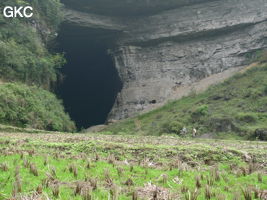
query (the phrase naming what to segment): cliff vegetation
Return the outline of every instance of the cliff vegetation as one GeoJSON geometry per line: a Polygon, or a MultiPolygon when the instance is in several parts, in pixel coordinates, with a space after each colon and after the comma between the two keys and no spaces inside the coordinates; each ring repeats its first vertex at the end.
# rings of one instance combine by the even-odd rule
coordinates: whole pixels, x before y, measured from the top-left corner
{"type": "Polygon", "coordinates": [[[15,126],[29,128],[42,129],[54,131],[71,131],[75,129],[75,126],[73,122],[71,122],[69,116],[64,113],[64,109],[59,100],[51,93],[35,86],[30,87],[22,84],[8,83],[0,85],[0,123],[5,124],[10,124],[15,126]]]}
{"type": "Polygon", "coordinates": [[[5,0],[0,2],[0,7],[9,6],[22,6],[31,5],[34,9],[34,13],[33,18],[28,19],[24,18],[5,18],[0,14],[0,79],[4,82],[16,82],[16,84],[6,85],[1,85],[0,92],[1,99],[0,116],[0,123],[22,126],[29,126],[37,128],[61,131],[71,131],[75,127],[67,114],[65,113],[60,101],[50,92],[60,76],[58,70],[65,62],[64,56],[53,52],[49,50],[52,45],[58,26],[62,20],[61,5],[58,0],[5,0]],[[54,119],[54,123],[47,123],[48,120],[54,119]],[[55,116],[51,118],[45,119],[44,116],[55,116]],[[46,106],[51,102],[48,110],[46,106]],[[30,105],[31,109],[25,107],[30,105]],[[28,115],[30,113],[31,117],[28,115]]]}

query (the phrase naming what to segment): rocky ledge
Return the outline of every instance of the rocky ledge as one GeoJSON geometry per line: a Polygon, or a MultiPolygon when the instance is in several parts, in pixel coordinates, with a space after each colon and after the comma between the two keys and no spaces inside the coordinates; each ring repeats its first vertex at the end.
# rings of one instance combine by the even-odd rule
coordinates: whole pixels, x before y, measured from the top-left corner
{"type": "MultiPolygon", "coordinates": [[[[109,116],[110,119],[121,119],[129,117],[141,111],[145,111],[161,105],[174,96],[178,96],[187,86],[194,85],[211,76],[217,74],[229,73],[233,68],[240,69],[240,66],[245,66],[249,61],[249,57],[259,50],[267,48],[267,0],[261,0],[174,0],[141,0],[97,0],[89,2],[66,0],[66,22],[94,29],[118,31],[112,47],[109,51],[113,58],[124,87],[120,92],[109,116]]],[[[209,85],[217,81],[209,81],[209,85]]]]}

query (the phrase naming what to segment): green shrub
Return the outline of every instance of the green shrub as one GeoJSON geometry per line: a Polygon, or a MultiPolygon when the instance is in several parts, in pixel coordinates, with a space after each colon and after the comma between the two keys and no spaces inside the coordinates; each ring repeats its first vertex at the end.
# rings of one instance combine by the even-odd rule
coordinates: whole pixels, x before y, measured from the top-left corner
{"type": "Polygon", "coordinates": [[[267,62],[267,50],[262,50],[264,51],[261,51],[260,55],[258,60],[260,61],[258,62],[265,63],[267,62]]]}
{"type": "Polygon", "coordinates": [[[266,86],[265,84],[264,89],[263,91],[265,95],[267,95],[267,85],[266,86]]]}
{"type": "Polygon", "coordinates": [[[71,121],[69,116],[65,113],[61,102],[51,93],[45,90],[41,89],[37,87],[30,87],[22,84],[8,83],[0,85],[0,123],[21,127],[33,128],[38,129],[43,129],[51,131],[66,131],[70,132],[75,130],[75,124],[71,121]]]}
{"type": "Polygon", "coordinates": [[[257,89],[255,88],[252,88],[248,89],[245,96],[248,97],[253,98],[251,99],[256,99],[261,96],[262,96],[262,89],[261,91],[258,87],[257,89]]]}
{"type": "Polygon", "coordinates": [[[64,64],[64,58],[60,55],[49,55],[49,53],[41,53],[40,55],[36,55],[38,51],[32,51],[25,46],[18,44],[15,40],[10,40],[6,42],[0,40],[0,77],[8,81],[20,81],[29,84],[35,84],[39,86],[43,86],[45,88],[49,89],[53,83],[55,83],[57,79],[57,69],[64,64]]]}
{"type": "Polygon", "coordinates": [[[267,129],[256,129],[254,133],[254,137],[257,139],[265,141],[267,141],[267,129]]]}
{"type": "Polygon", "coordinates": [[[208,111],[209,109],[208,105],[202,105],[196,108],[195,109],[192,113],[191,116],[193,120],[196,120],[203,116],[204,116],[208,115],[208,111]]]}
{"type": "Polygon", "coordinates": [[[183,124],[177,121],[170,121],[172,122],[168,122],[164,124],[163,123],[162,129],[163,129],[162,131],[166,133],[173,134],[173,133],[176,134],[180,134],[181,131],[183,127],[183,124]]]}
{"type": "Polygon", "coordinates": [[[261,50],[258,50],[254,52],[249,53],[248,52],[246,56],[247,58],[250,62],[255,62],[266,63],[267,61],[267,50],[265,49],[261,50]]]}
{"type": "Polygon", "coordinates": [[[256,113],[238,113],[237,118],[239,120],[243,122],[249,123],[253,123],[257,122],[258,118],[258,114],[256,113]]]}
{"type": "Polygon", "coordinates": [[[206,122],[206,126],[208,127],[210,131],[217,132],[231,132],[238,131],[238,128],[235,123],[234,119],[233,119],[229,116],[223,116],[221,117],[213,117],[209,118],[206,122]]]}
{"type": "Polygon", "coordinates": [[[48,24],[54,28],[57,28],[63,19],[62,9],[62,5],[60,2],[60,0],[28,0],[39,12],[41,16],[48,24]]]}

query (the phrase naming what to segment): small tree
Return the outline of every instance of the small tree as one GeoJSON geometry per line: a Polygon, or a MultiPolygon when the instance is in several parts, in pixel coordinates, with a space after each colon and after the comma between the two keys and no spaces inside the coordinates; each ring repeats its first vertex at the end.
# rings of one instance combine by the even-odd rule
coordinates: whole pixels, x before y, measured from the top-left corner
{"type": "Polygon", "coordinates": [[[177,121],[170,121],[172,122],[168,122],[163,125],[163,131],[167,133],[181,134],[180,133],[180,132],[182,129],[183,128],[183,124],[177,121]]]}

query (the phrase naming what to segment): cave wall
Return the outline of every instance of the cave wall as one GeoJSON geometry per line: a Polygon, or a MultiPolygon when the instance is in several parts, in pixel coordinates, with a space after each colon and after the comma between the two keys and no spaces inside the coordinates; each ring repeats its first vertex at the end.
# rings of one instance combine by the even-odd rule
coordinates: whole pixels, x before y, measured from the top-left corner
{"type": "Polygon", "coordinates": [[[107,4],[101,8],[101,4],[91,2],[90,9],[78,9],[78,4],[66,4],[66,21],[73,24],[107,30],[113,29],[120,32],[117,37],[113,38],[115,44],[110,50],[121,79],[123,83],[123,87],[117,98],[109,117],[111,119],[123,119],[141,111],[148,110],[162,104],[170,99],[175,93],[179,93],[179,87],[193,84],[214,74],[222,73],[232,68],[243,66],[248,63],[247,55],[256,51],[267,47],[267,0],[201,0],[182,1],[176,5],[174,0],[164,1],[164,6],[157,1],[145,1],[139,15],[140,1],[126,1],[132,6],[113,4],[107,9],[107,4]],[[165,6],[168,1],[170,6],[165,6]],[[112,9],[114,9],[114,15],[112,15],[112,9]]]}

